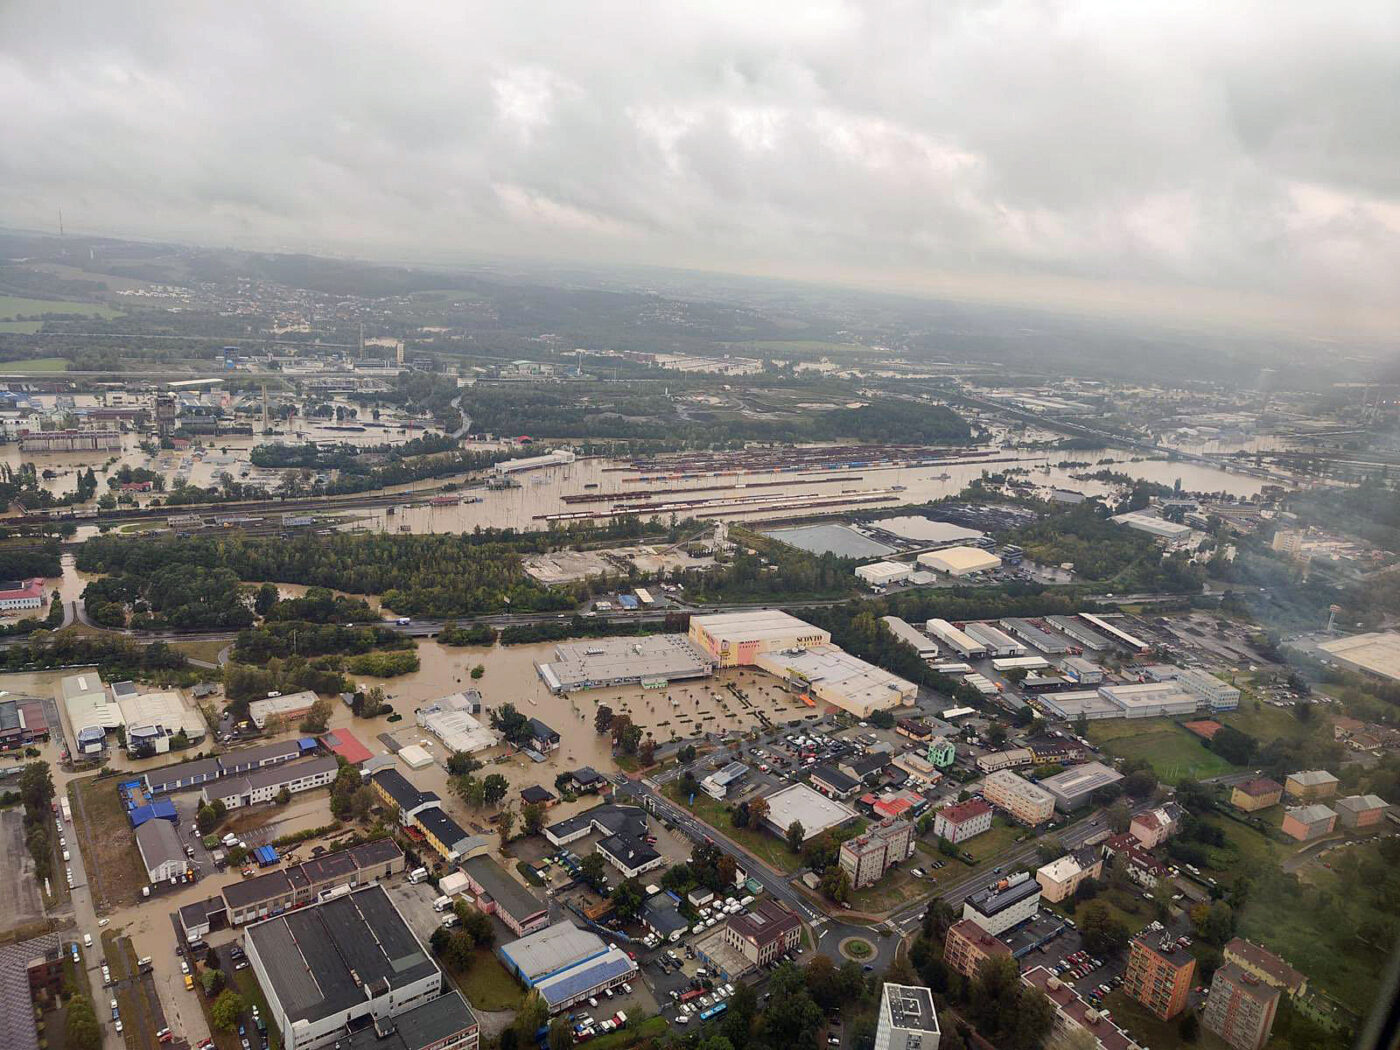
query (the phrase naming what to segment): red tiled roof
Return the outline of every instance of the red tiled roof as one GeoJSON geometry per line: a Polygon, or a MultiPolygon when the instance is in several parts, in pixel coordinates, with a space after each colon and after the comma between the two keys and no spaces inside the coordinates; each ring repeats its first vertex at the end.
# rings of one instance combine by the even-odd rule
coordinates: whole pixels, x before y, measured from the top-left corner
{"type": "Polygon", "coordinates": [[[342,729],[329,731],[320,738],[321,744],[334,754],[343,758],[352,765],[358,765],[372,757],[371,751],[350,732],[342,729]]]}
{"type": "Polygon", "coordinates": [[[959,824],[992,812],[992,806],[980,799],[970,799],[964,802],[948,806],[939,811],[939,814],[952,823],[959,824]]]}
{"type": "Polygon", "coordinates": [[[1283,786],[1268,778],[1258,778],[1241,783],[1236,787],[1244,794],[1257,797],[1282,792],[1283,786]]]}
{"type": "Polygon", "coordinates": [[[17,589],[9,589],[0,591],[0,599],[13,599],[39,597],[43,597],[44,578],[32,578],[21,582],[22,586],[17,589]]]}

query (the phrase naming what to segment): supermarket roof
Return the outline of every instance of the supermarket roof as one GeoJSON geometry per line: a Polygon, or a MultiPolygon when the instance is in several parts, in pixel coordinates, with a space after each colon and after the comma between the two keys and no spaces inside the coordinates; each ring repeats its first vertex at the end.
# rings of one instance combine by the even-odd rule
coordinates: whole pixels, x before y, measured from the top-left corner
{"type": "Polygon", "coordinates": [[[804,841],[829,828],[837,826],[855,818],[857,814],[849,807],[825,796],[803,784],[794,784],[767,796],[769,811],[767,821],[783,833],[795,821],[800,822],[804,831],[804,841]]]}
{"type": "Polygon", "coordinates": [[[746,641],[773,638],[786,640],[795,635],[828,634],[824,631],[780,610],[758,610],[693,617],[691,622],[700,627],[716,638],[739,638],[746,641]]]}

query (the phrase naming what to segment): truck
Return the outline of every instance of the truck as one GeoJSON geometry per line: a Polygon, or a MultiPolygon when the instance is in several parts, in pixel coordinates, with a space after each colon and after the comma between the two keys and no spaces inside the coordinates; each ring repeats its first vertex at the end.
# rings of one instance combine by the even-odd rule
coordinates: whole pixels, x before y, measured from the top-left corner
{"type": "Polygon", "coordinates": [[[423,867],[419,867],[410,872],[408,876],[408,882],[415,884],[422,882],[427,878],[428,874],[427,869],[423,867]]]}
{"type": "Polygon", "coordinates": [[[71,806],[68,798],[64,797],[59,800],[60,811],[65,822],[71,824],[72,818],[71,806]]]}
{"type": "Polygon", "coordinates": [[[452,904],[452,898],[443,894],[433,901],[433,911],[440,912],[447,910],[452,904]]]}
{"type": "Polygon", "coordinates": [[[395,621],[398,626],[406,626],[410,625],[412,621],[410,617],[400,617],[395,621]]]}

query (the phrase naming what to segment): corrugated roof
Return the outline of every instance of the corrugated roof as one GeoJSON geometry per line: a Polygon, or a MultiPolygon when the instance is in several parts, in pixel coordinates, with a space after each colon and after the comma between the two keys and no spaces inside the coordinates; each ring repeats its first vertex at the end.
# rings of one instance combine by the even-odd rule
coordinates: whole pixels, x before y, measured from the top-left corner
{"type": "Polygon", "coordinates": [[[579,928],[570,921],[562,921],[502,946],[501,952],[528,983],[532,984],[547,976],[606,952],[608,945],[596,934],[579,928]]]}

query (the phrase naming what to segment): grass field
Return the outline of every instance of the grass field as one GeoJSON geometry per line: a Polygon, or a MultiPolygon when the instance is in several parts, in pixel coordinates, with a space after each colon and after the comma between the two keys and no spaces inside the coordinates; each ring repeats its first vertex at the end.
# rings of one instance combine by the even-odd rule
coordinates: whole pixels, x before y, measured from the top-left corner
{"type": "Polygon", "coordinates": [[[121,312],[111,307],[97,303],[35,299],[0,295],[0,320],[14,320],[21,316],[33,316],[45,314],[67,314],[111,318],[121,316],[121,312]]]}
{"type": "Polygon", "coordinates": [[[0,334],[35,334],[42,328],[42,321],[0,321],[0,334]]]}
{"type": "Polygon", "coordinates": [[[465,970],[452,970],[451,974],[473,1007],[487,1011],[513,1010],[519,1007],[525,998],[521,987],[508,973],[495,955],[490,950],[482,949],[476,952],[471,966],[465,970]]]}
{"type": "MultiPolygon", "coordinates": [[[[1104,1006],[1110,1010],[1113,1020],[1131,1036],[1138,1045],[1165,1048],[1186,1045],[1180,1035],[1181,1015],[1169,1021],[1162,1021],[1140,1004],[1117,989],[1104,998],[1104,1006]]],[[[1195,1042],[1191,1045],[1200,1050],[1230,1050],[1229,1045],[1221,1038],[1201,1027],[1195,1042]]]]}
{"type": "Polygon", "coordinates": [[[678,781],[665,785],[665,794],[679,805],[688,809],[698,818],[715,829],[719,833],[737,843],[775,869],[784,873],[792,872],[801,865],[801,857],[786,847],[786,843],[764,831],[734,828],[730,821],[728,807],[702,793],[697,793],[692,805],[680,792],[678,781]]]}
{"type": "Polygon", "coordinates": [[[84,860],[96,912],[100,916],[106,915],[118,904],[131,902],[147,882],[147,872],[141,861],[129,822],[118,795],[116,778],[97,779],[88,778],[69,783],[70,802],[73,808],[76,835],[84,860]]]}
{"type": "Polygon", "coordinates": [[[211,663],[217,663],[218,654],[231,643],[226,641],[212,640],[203,640],[199,641],[179,641],[171,643],[171,647],[178,650],[189,657],[211,663]]]}
{"type": "Polygon", "coordinates": [[[1174,785],[1184,779],[1201,779],[1235,771],[1236,767],[1205,747],[1199,739],[1167,719],[1142,719],[1138,720],[1101,720],[1088,723],[1089,740],[1113,757],[1146,759],[1161,781],[1174,785]]]}
{"type": "MultiPolygon", "coordinates": [[[[54,373],[67,371],[68,362],[65,358],[50,357],[30,359],[0,363],[0,371],[12,373],[54,373]]],[[[29,322],[11,322],[17,324],[32,324],[29,322]]],[[[38,322],[33,322],[37,331],[38,322]]]]}

